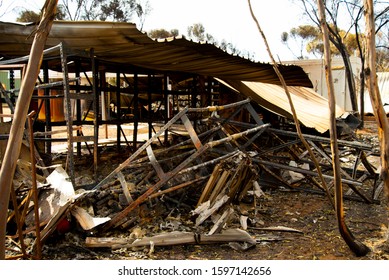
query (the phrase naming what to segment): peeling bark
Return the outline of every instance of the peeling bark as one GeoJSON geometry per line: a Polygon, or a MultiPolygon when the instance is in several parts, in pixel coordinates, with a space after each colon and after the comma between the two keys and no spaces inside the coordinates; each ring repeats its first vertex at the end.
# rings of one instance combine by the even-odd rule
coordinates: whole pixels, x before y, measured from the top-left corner
{"type": "Polygon", "coordinates": [[[0,255],[0,259],[5,259],[5,243],[7,212],[11,188],[17,162],[20,152],[24,129],[24,125],[26,121],[29,106],[34,87],[38,77],[45,43],[50,31],[55,14],[58,0],[46,0],[43,9],[41,21],[36,31],[31,50],[25,77],[22,82],[19,97],[15,109],[15,113],[10,132],[10,135],[0,173],[0,255]]]}
{"type": "MultiPolygon", "coordinates": [[[[389,197],[389,141],[389,125],[383,105],[377,81],[376,66],[376,56],[375,27],[374,6],[372,0],[364,0],[365,31],[366,41],[366,63],[364,72],[372,106],[378,129],[378,136],[380,144],[381,158],[380,156],[381,166],[381,171],[380,175],[386,189],[386,193],[389,197]]],[[[387,240],[389,242],[388,237],[387,240]]]]}
{"type": "Polygon", "coordinates": [[[335,101],[335,92],[333,82],[331,67],[331,57],[329,35],[328,27],[327,27],[325,15],[325,7],[322,0],[318,0],[318,7],[320,18],[320,24],[323,35],[324,49],[324,55],[328,93],[328,98],[330,113],[330,133],[333,169],[334,174],[335,196],[335,207],[339,230],[342,237],[353,252],[358,256],[365,256],[370,250],[366,245],[355,239],[345,222],[343,203],[343,191],[341,177],[340,160],[338,147],[336,126],[335,111],[336,104],[335,101]]]}

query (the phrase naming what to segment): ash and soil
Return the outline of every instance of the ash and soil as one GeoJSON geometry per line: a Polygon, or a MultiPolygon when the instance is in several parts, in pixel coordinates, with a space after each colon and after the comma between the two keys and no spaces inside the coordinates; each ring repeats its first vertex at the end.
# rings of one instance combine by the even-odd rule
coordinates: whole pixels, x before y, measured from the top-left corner
{"type": "MultiPolygon", "coordinates": [[[[71,231],[64,234],[55,234],[46,243],[43,248],[43,259],[147,259],[170,260],[198,259],[219,260],[248,260],[252,259],[275,260],[365,260],[389,259],[388,235],[388,207],[387,192],[382,192],[379,198],[379,203],[371,204],[364,202],[344,199],[345,222],[356,239],[362,242],[371,249],[370,253],[362,257],[357,257],[349,248],[340,235],[334,210],[327,196],[320,194],[275,186],[274,188],[267,188],[264,195],[257,199],[255,210],[252,200],[235,206],[236,219],[232,219],[229,223],[230,228],[240,228],[238,215],[245,215],[249,217],[247,232],[257,240],[257,246],[246,251],[233,250],[229,244],[195,245],[183,245],[156,247],[150,252],[150,248],[124,249],[86,248],[85,243],[86,234],[73,223],[73,227],[71,231]],[[288,227],[304,232],[300,233],[270,231],[265,231],[257,228],[280,226],[288,227]]],[[[191,188],[187,188],[184,195],[176,194],[183,200],[179,206],[171,201],[160,199],[156,202],[143,204],[140,210],[141,219],[134,227],[123,230],[112,231],[102,236],[121,237],[128,237],[136,227],[146,236],[152,236],[164,230],[168,232],[173,230],[190,231],[195,231],[193,219],[190,214],[190,206],[195,205],[201,190],[191,188]]],[[[357,131],[356,136],[360,141],[378,146],[378,141],[375,123],[366,123],[364,129],[357,131]]],[[[117,157],[101,163],[99,175],[102,179],[124,160],[117,157]]],[[[85,167],[81,167],[78,176],[81,181],[85,174],[85,167]]]]}

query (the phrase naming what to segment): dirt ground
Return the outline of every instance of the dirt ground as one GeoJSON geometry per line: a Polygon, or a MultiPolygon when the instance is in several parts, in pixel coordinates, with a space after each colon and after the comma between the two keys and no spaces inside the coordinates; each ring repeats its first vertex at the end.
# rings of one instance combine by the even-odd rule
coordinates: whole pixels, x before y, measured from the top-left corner
{"type": "MultiPolygon", "coordinates": [[[[195,259],[230,260],[238,259],[245,260],[255,259],[272,260],[348,260],[389,259],[389,249],[381,246],[387,232],[388,216],[386,199],[382,199],[381,205],[369,205],[363,202],[345,201],[346,215],[346,223],[356,239],[362,242],[373,250],[367,256],[357,257],[348,247],[339,233],[333,208],[325,196],[285,190],[273,190],[266,193],[267,198],[262,201],[254,218],[257,222],[255,226],[249,226],[247,232],[257,240],[257,245],[253,248],[243,252],[234,250],[227,244],[199,245],[182,245],[162,247],[156,247],[154,252],[150,253],[149,247],[139,251],[133,251],[129,249],[120,249],[116,250],[96,248],[85,248],[84,243],[85,235],[75,232],[70,232],[47,243],[44,248],[44,258],[51,259],[142,259],[175,260],[195,259]],[[282,226],[288,227],[304,232],[300,233],[255,230],[259,227],[282,226]]],[[[251,205],[242,205],[245,210],[252,214],[253,210],[251,205]]],[[[113,236],[130,234],[130,232],[120,232],[109,235],[113,236]]],[[[154,222],[147,224],[141,224],[140,227],[147,228],[153,226],[154,222]]]]}
{"type": "MultiPolygon", "coordinates": [[[[357,257],[349,248],[340,235],[333,207],[325,195],[313,193],[308,191],[292,190],[280,187],[267,188],[264,195],[257,199],[255,209],[252,201],[235,206],[236,211],[249,217],[248,227],[247,231],[257,242],[256,246],[246,251],[240,251],[232,249],[229,244],[195,245],[183,245],[156,247],[151,253],[150,248],[143,248],[136,250],[127,249],[87,248],[84,243],[86,235],[81,231],[74,229],[67,233],[48,240],[43,249],[43,258],[48,259],[142,259],[175,260],[195,259],[220,260],[249,260],[253,259],[270,260],[368,260],[389,259],[389,246],[383,242],[387,239],[389,221],[388,216],[388,203],[386,193],[382,193],[379,199],[379,203],[371,204],[364,202],[349,200],[344,201],[346,223],[356,239],[362,242],[371,249],[370,253],[362,257],[357,257]],[[294,229],[301,232],[268,231],[262,228],[281,226],[294,229]]],[[[169,212],[166,208],[151,210],[152,216],[144,219],[136,226],[145,230],[147,235],[152,234],[154,228],[170,219],[180,221],[179,229],[190,229],[193,225],[189,216],[189,209],[175,209],[169,212]],[[163,214],[158,217],[158,211],[163,214]]],[[[374,124],[366,129],[357,133],[364,139],[376,138],[374,124]]],[[[130,234],[130,230],[112,232],[107,236],[125,236],[130,234]]],[[[114,167],[121,162],[118,158],[116,162],[105,163],[107,169],[114,167]]],[[[239,227],[239,221],[231,221],[228,227],[239,227]]],[[[199,193],[197,189],[192,192],[199,193]]]]}

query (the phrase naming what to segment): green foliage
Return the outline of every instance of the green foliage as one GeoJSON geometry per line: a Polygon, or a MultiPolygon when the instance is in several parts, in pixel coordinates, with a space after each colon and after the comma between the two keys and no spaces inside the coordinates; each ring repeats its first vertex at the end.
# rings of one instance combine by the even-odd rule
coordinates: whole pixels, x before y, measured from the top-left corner
{"type": "Polygon", "coordinates": [[[196,41],[201,41],[199,42],[205,41],[207,37],[212,38],[214,38],[213,37],[205,32],[205,27],[200,23],[195,23],[187,28],[187,33],[188,37],[196,41]]]}
{"type": "Polygon", "coordinates": [[[298,37],[302,38],[304,40],[311,40],[315,39],[319,36],[320,32],[317,27],[310,25],[301,25],[299,26],[291,29],[290,32],[291,36],[295,38],[298,37]]]}
{"type": "Polygon", "coordinates": [[[97,13],[93,17],[98,19],[102,21],[111,20],[111,21],[126,22],[130,21],[134,12],[138,9],[138,5],[136,0],[96,0],[95,3],[100,8],[93,10],[97,13]]]}
{"type": "Polygon", "coordinates": [[[18,22],[39,22],[40,20],[40,14],[38,14],[33,11],[25,10],[26,11],[22,11],[16,20],[18,22]]]}
{"type": "MultiPolygon", "coordinates": [[[[16,20],[18,22],[38,22],[40,21],[41,13],[37,13],[33,11],[27,10],[25,10],[21,12],[16,20]]],[[[63,11],[63,6],[59,5],[57,7],[57,11],[55,19],[60,20],[64,19],[65,17],[65,15],[63,11]]]]}
{"type": "MultiPolygon", "coordinates": [[[[327,25],[329,29],[331,44],[331,52],[335,55],[349,56],[356,53],[360,55],[362,60],[364,51],[363,43],[364,39],[363,28],[363,11],[364,9],[362,0],[353,0],[349,1],[339,0],[333,0],[331,1],[325,1],[327,25]],[[339,26],[342,24],[343,29],[339,26]]],[[[384,48],[388,49],[389,35],[389,1],[374,0],[375,19],[376,29],[377,55],[377,67],[380,69],[387,69],[388,61],[385,61],[386,56],[384,48]]],[[[296,0],[301,6],[304,11],[305,17],[312,21],[313,24],[318,27],[320,26],[317,10],[317,0],[296,0]]],[[[323,54],[321,38],[311,39],[306,45],[309,53],[323,54]]],[[[282,34],[282,40],[288,41],[287,37],[282,34]]]]}
{"type": "MultiPolygon", "coordinates": [[[[297,42],[299,42],[301,48],[300,53],[301,55],[297,58],[301,59],[305,57],[301,54],[304,47],[307,53],[322,56],[324,51],[322,36],[318,27],[310,25],[302,25],[291,29],[289,33],[284,31],[281,36],[281,41],[287,45],[291,37],[297,42]]],[[[341,30],[336,27],[332,26],[333,30],[337,29],[338,34],[341,39],[346,51],[349,56],[353,54],[358,48],[357,42],[357,38],[355,34],[341,30]]],[[[339,48],[333,44],[331,44],[331,51],[333,55],[340,55],[339,48]]]]}
{"type": "Polygon", "coordinates": [[[292,39],[298,45],[299,51],[299,55],[293,54],[299,59],[303,59],[307,57],[304,54],[304,47],[307,52],[315,54],[319,51],[322,53],[319,42],[316,41],[320,38],[320,32],[318,28],[314,26],[310,25],[302,25],[293,28],[288,32],[283,32],[281,35],[281,41],[293,52],[292,48],[289,44],[289,40],[292,39]]]}
{"type": "Polygon", "coordinates": [[[165,29],[161,28],[163,29],[155,29],[151,30],[147,33],[150,38],[155,39],[163,39],[171,37],[176,37],[180,34],[179,33],[178,29],[173,29],[169,31],[165,29]]]}
{"type": "Polygon", "coordinates": [[[143,0],[61,0],[58,7],[61,7],[62,17],[63,19],[72,20],[93,20],[106,21],[127,22],[131,21],[134,15],[137,16],[143,27],[145,17],[150,11],[150,7],[147,0],[141,1],[143,0]]]}
{"type": "Polygon", "coordinates": [[[377,72],[388,72],[389,70],[389,49],[387,48],[380,48],[376,50],[377,60],[377,72]]]}

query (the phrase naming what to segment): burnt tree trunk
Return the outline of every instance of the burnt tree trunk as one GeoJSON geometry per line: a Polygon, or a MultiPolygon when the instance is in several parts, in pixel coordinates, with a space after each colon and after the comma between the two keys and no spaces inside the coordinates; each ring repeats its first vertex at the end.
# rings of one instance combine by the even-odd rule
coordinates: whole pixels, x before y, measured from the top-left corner
{"type": "Polygon", "coordinates": [[[30,102],[34,87],[38,77],[40,69],[45,43],[50,31],[55,14],[58,0],[46,0],[42,12],[42,18],[35,34],[34,40],[31,49],[25,76],[22,82],[18,100],[16,104],[14,116],[12,123],[9,137],[0,173],[0,255],[0,259],[5,259],[5,240],[9,199],[12,186],[12,182],[20,152],[22,140],[30,102]]]}
{"type": "Polygon", "coordinates": [[[320,165],[307,141],[305,139],[302,133],[299,121],[290,92],[284,78],[278,68],[278,66],[272,54],[266,38],[252,9],[251,2],[252,1],[248,0],[249,7],[251,15],[253,19],[257,26],[259,32],[263,39],[266,46],[267,51],[271,60],[273,64],[273,68],[283,88],[288,99],[296,129],[298,135],[300,140],[309,154],[314,164],[317,171],[319,177],[331,203],[334,208],[335,206],[325,180],[322,173],[320,165]]]}
{"type": "Polygon", "coordinates": [[[330,134],[332,157],[333,170],[334,174],[335,196],[335,207],[339,230],[342,237],[353,252],[358,256],[365,256],[370,250],[369,248],[359,241],[355,239],[345,222],[343,203],[343,194],[340,169],[340,163],[337,139],[335,111],[336,104],[331,66],[331,58],[329,34],[328,28],[326,22],[324,0],[318,0],[318,9],[320,17],[320,24],[323,35],[324,50],[326,77],[328,92],[328,98],[330,113],[330,134]]]}
{"type": "Polygon", "coordinates": [[[375,30],[375,22],[373,0],[364,0],[365,29],[366,43],[366,55],[365,53],[366,62],[364,71],[366,79],[366,83],[370,97],[371,102],[378,129],[378,134],[380,145],[381,159],[380,157],[381,165],[381,171],[380,176],[384,183],[386,190],[386,194],[389,195],[389,178],[388,174],[389,170],[389,125],[385,110],[384,109],[379,90],[377,81],[376,66],[376,53],[375,30]]]}

